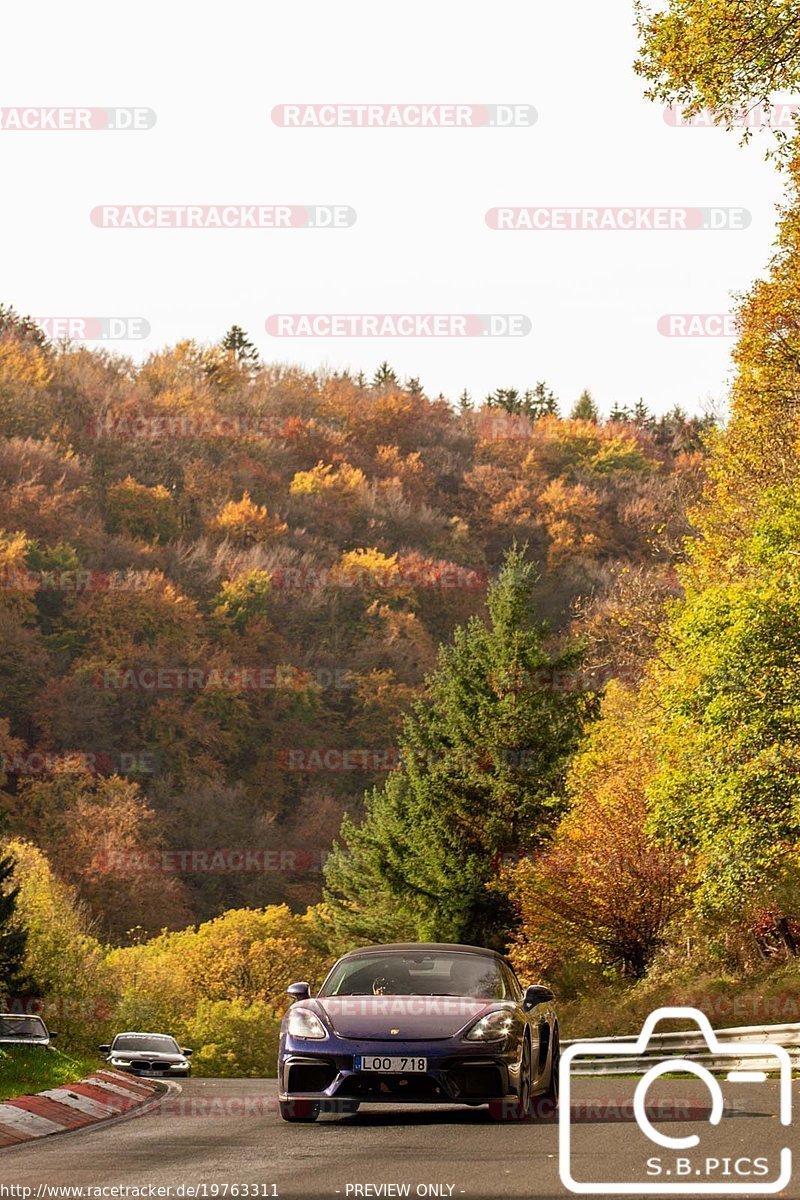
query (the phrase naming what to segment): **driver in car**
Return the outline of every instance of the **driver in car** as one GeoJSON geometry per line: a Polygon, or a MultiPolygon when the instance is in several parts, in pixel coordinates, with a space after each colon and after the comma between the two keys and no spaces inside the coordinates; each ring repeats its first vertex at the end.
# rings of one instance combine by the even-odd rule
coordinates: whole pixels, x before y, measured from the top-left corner
{"type": "Polygon", "coordinates": [[[410,987],[410,980],[407,976],[404,980],[397,972],[387,973],[376,974],[373,981],[372,988],[373,995],[392,995],[407,994],[410,987]]]}

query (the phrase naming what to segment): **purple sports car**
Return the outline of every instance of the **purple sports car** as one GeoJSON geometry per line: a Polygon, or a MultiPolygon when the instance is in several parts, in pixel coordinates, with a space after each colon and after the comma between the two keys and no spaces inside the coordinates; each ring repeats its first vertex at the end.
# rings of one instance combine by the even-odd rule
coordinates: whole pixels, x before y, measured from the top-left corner
{"type": "Polygon", "coordinates": [[[523,990],[506,958],[491,950],[452,944],[404,943],[366,947],[346,954],[334,965],[315,998],[306,983],[295,983],[287,990],[295,1000],[283,1020],[278,1063],[280,1112],[285,1121],[315,1121],[321,1112],[355,1113],[362,1102],[487,1105],[496,1119],[518,1119],[529,1114],[536,1097],[536,1112],[553,1114],[558,1096],[559,1031],[552,991],[538,984],[523,990]]]}

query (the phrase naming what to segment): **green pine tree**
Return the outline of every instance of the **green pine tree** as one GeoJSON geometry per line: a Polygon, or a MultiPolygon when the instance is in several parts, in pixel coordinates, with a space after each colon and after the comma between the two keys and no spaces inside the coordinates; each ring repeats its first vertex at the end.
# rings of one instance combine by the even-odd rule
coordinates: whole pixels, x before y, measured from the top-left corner
{"type": "Polygon", "coordinates": [[[501,409],[511,415],[519,415],[522,411],[523,399],[517,389],[511,388],[497,388],[494,392],[487,395],[485,401],[487,407],[501,409]]]}
{"type": "Polygon", "coordinates": [[[642,397],[640,397],[635,406],[633,412],[633,419],[635,423],[641,427],[646,427],[651,423],[653,419],[642,397]]]}
{"type": "Polygon", "coordinates": [[[15,863],[10,855],[1,855],[0,860],[0,1003],[18,988],[22,980],[22,967],[26,950],[27,938],[26,931],[18,927],[15,921],[16,905],[19,888],[10,885],[15,863]]]}
{"type": "Polygon", "coordinates": [[[242,328],[237,325],[233,325],[222,338],[220,344],[222,348],[230,353],[238,366],[248,369],[255,370],[260,364],[260,356],[257,348],[242,328]]]}
{"type": "Polygon", "coordinates": [[[43,331],[30,316],[19,315],[13,307],[0,303],[0,337],[11,334],[23,341],[32,342],[44,350],[48,345],[48,339],[43,331]]]}
{"type": "Polygon", "coordinates": [[[573,407],[570,415],[572,419],[579,420],[585,420],[597,423],[599,419],[599,414],[597,406],[588,389],[584,389],[580,396],[573,407]]]}
{"type": "Polygon", "coordinates": [[[398,378],[395,372],[387,361],[383,361],[377,368],[373,377],[372,384],[373,387],[390,387],[398,385],[398,378]]]}
{"type": "Polygon", "coordinates": [[[535,419],[545,416],[558,416],[558,401],[552,390],[543,381],[539,381],[533,390],[526,393],[526,414],[535,419]]]}
{"type": "Polygon", "coordinates": [[[346,818],[339,843],[326,863],[326,894],[341,939],[371,941],[405,937],[468,942],[505,948],[515,921],[506,898],[490,887],[502,856],[533,851],[546,840],[562,807],[564,772],[594,702],[578,686],[582,650],[574,643],[553,652],[546,647],[546,629],[533,615],[534,567],[513,549],[488,594],[488,623],[475,616],[440,652],[438,666],[426,683],[426,692],[407,719],[400,744],[402,764],[367,800],[365,817],[360,826],[346,818]]]}

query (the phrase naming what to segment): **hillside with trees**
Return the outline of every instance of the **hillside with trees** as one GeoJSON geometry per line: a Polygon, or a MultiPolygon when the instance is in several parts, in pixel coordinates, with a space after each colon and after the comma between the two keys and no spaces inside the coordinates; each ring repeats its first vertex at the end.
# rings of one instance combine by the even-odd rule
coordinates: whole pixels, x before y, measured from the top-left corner
{"type": "MultiPolygon", "coordinates": [[[[657,1003],[704,1006],[717,1024],[797,1021],[800,942],[800,163],[797,138],[779,129],[770,145],[787,184],[772,261],[739,305],[730,417],[723,428],[676,410],[656,419],[642,403],[601,415],[589,391],[561,405],[544,381],[451,403],[381,363],[372,378],[263,365],[244,331],[234,325],[214,347],[187,341],[137,363],[100,351],[49,342],[29,318],[0,309],[0,988],[8,1003],[43,1004],[80,1050],[119,1026],[163,1025],[195,1047],[199,1074],[271,1074],[286,984],[295,976],[318,982],[335,955],[352,944],[403,937],[480,941],[509,950],[525,980],[545,978],[557,989],[569,1033],[629,1033],[657,1003]]],[[[736,127],[742,112],[800,86],[796,0],[749,4],[672,0],[655,13],[637,3],[641,53],[636,66],[651,97],[736,127]]]]}
{"type": "Polygon", "coordinates": [[[365,792],[382,787],[398,758],[402,724],[454,630],[485,614],[487,590],[511,546],[523,547],[530,571],[529,610],[557,663],[560,639],[582,630],[587,649],[579,692],[597,695],[614,675],[633,673],[650,635],[644,622],[634,636],[620,616],[630,592],[643,595],[655,615],[676,588],[675,567],[704,474],[703,422],[676,411],[657,420],[641,405],[602,420],[588,392],[563,417],[549,388],[499,389],[480,404],[427,397],[418,380],[399,381],[386,363],[371,380],[262,365],[243,331],[235,327],[214,347],[186,342],[137,363],[96,350],[48,342],[34,324],[7,307],[0,310],[0,692],[4,822],[10,835],[37,844],[104,935],[125,943],[131,930],[177,929],[240,905],[289,904],[298,911],[321,897],[321,867],[346,814],[360,820],[365,792]],[[275,853],[268,869],[194,871],[184,854],[222,848],[275,853]],[[164,849],[183,856],[174,870],[146,870],[164,849]]]}

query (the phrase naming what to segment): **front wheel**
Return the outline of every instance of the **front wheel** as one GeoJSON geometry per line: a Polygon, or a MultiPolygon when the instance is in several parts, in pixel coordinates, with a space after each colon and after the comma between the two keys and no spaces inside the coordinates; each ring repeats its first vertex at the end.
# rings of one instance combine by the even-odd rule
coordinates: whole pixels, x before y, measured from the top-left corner
{"type": "Polygon", "coordinates": [[[307,1100],[297,1099],[299,1100],[279,1101],[280,1116],[283,1120],[290,1123],[310,1123],[316,1121],[320,1113],[320,1106],[318,1102],[307,1100]]]}
{"type": "Polygon", "coordinates": [[[557,1112],[559,1096],[560,1042],[558,1027],[556,1025],[552,1035],[551,1069],[547,1089],[532,1101],[532,1113],[534,1118],[541,1119],[553,1118],[557,1112]]]}
{"type": "Polygon", "coordinates": [[[492,1119],[498,1121],[513,1121],[524,1120],[530,1115],[532,1067],[531,1058],[531,1049],[529,1040],[526,1036],[523,1041],[523,1047],[520,1066],[519,1096],[491,1101],[489,1105],[489,1112],[492,1119]]]}
{"type": "Polygon", "coordinates": [[[560,1039],[558,1027],[556,1026],[553,1031],[553,1037],[551,1059],[551,1068],[550,1077],[547,1090],[545,1096],[556,1108],[558,1104],[559,1092],[560,1048],[560,1039]]]}

